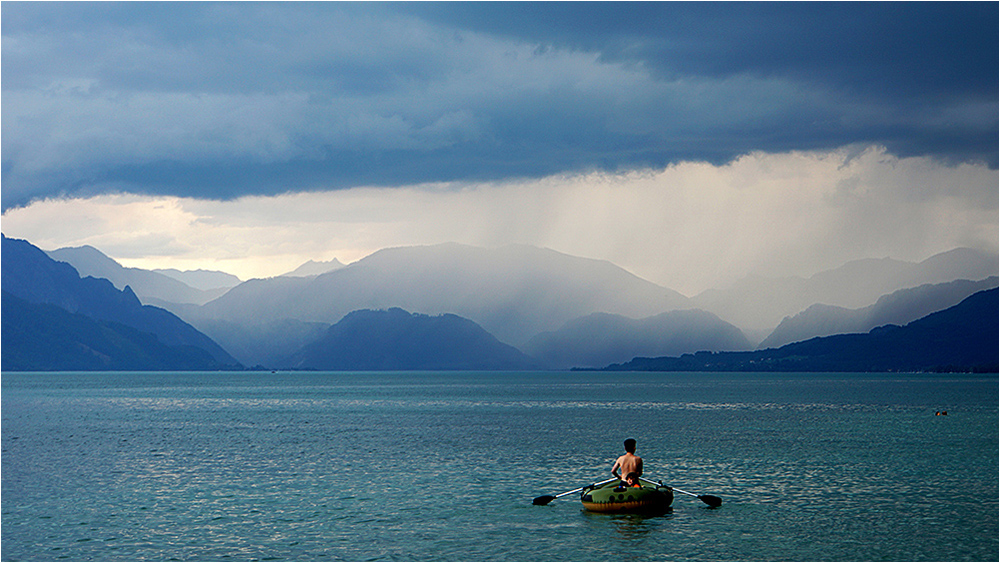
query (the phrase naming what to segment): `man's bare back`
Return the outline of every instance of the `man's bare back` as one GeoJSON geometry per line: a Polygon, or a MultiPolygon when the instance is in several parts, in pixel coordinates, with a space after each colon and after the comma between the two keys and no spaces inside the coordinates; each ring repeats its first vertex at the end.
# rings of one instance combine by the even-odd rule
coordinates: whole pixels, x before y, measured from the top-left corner
{"type": "Polygon", "coordinates": [[[635,472],[638,476],[642,476],[642,458],[634,454],[636,445],[635,440],[629,439],[625,441],[626,453],[618,458],[612,468],[612,474],[617,478],[622,479],[630,473],[635,472]],[[618,472],[620,469],[620,475],[618,472]]]}

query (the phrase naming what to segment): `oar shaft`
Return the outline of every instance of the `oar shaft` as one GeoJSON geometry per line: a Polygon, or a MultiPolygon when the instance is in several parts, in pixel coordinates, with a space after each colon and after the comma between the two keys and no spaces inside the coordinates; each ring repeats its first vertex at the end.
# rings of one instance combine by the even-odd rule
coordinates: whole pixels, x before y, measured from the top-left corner
{"type": "MultiPolygon", "coordinates": [[[[641,477],[640,476],[640,480],[650,484],[655,485],[663,486],[663,485],[662,481],[655,481],[641,477]]],[[[671,487],[672,490],[675,490],[679,492],[685,493],[685,492],[685,491],[671,487]]],[[[693,494],[691,493],[686,493],[687,494],[693,494]]],[[[698,495],[694,495],[692,496],[696,496],[698,495]]]]}
{"type": "Polygon", "coordinates": [[[603,481],[561,493],[557,495],[545,495],[537,497],[533,500],[533,505],[546,505],[550,502],[558,498],[574,493],[579,492],[589,487],[597,487],[611,482],[618,479],[614,478],[603,481]]]}
{"type": "Polygon", "coordinates": [[[675,487],[671,487],[672,489],[673,490],[687,495],[692,496],[697,498],[699,495],[679,489],[675,487]]]}
{"type": "MultiPolygon", "coordinates": [[[[700,495],[679,489],[675,487],[670,487],[673,491],[682,493],[699,499],[712,506],[717,506],[721,504],[721,499],[711,495],[700,495]]],[[[662,481],[654,481],[640,477],[640,480],[656,485],[662,485],[662,481]]]]}
{"type": "MultiPolygon", "coordinates": [[[[639,479],[653,485],[663,485],[661,481],[654,481],[641,477],[639,479]]],[[[685,491],[684,491],[675,487],[671,487],[672,490],[685,494],[696,497],[699,495],[685,491]]]]}
{"type": "Polygon", "coordinates": [[[594,487],[606,484],[619,479],[613,478],[597,483],[596,483],[565,492],[554,496],[558,498],[574,493],[579,492],[588,487],[594,487]]]}

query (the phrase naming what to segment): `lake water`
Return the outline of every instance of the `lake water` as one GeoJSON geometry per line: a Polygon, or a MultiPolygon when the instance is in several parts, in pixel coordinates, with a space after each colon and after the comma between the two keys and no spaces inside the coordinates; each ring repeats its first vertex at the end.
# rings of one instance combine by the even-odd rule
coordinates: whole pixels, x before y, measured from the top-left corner
{"type": "Polygon", "coordinates": [[[170,373],[2,374],[2,560],[223,560],[591,561],[595,560],[998,561],[998,380],[996,375],[509,373],[430,373],[170,373]],[[636,437],[647,475],[690,492],[721,496],[724,504],[715,510],[693,497],[677,494],[671,513],[654,517],[601,515],[584,512],[575,493],[540,507],[530,503],[535,496],[560,493],[607,477],[625,437],[636,437]]]}

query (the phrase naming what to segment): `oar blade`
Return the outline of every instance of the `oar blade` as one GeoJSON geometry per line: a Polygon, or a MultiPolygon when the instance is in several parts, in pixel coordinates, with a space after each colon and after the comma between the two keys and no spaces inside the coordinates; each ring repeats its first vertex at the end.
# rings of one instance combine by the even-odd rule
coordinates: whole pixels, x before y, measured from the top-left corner
{"type": "Polygon", "coordinates": [[[722,499],[719,497],[711,495],[700,495],[697,497],[710,507],[715,508],[719,507],[722,503],[722,499]]]}
{"type": "Polygon", "coordinates": [[[546,505],[552,501],[556,499],[556,497],[551,495],[542,495],[544,496],[536,497],[531,504],[536,505],[546,505]]]}

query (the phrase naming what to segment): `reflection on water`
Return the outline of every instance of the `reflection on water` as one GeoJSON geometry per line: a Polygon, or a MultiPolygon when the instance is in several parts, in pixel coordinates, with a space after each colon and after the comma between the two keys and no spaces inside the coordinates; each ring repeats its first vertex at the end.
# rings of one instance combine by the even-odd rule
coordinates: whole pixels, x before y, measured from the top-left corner
{"type": "Polygon", "coordinates": [[[584,510],[580,510],[581,517],[591,520],[590,524],[597,530],[603,531],[609,528],[616,532],[619,538],[624,541],[639,540],[660,529],[661,520],[669,520],[673,515],[673,508],[668,508],[661,513],[655,514],[603,514],[595,513],[584,510]]]}

